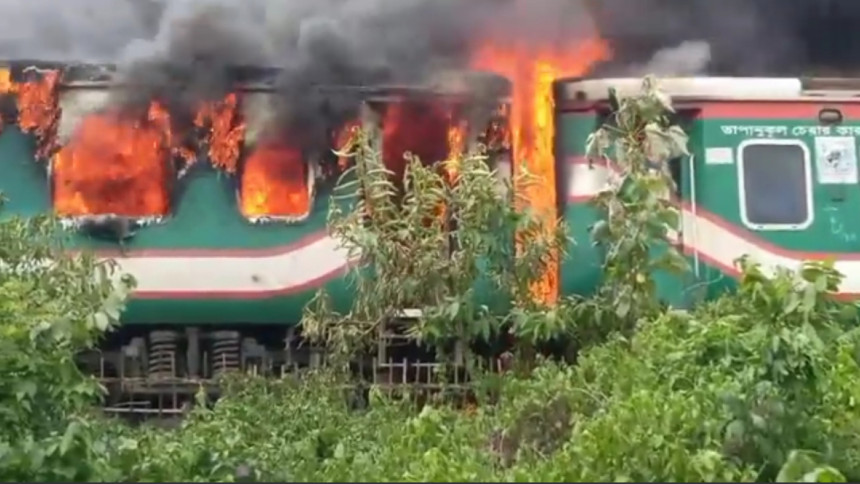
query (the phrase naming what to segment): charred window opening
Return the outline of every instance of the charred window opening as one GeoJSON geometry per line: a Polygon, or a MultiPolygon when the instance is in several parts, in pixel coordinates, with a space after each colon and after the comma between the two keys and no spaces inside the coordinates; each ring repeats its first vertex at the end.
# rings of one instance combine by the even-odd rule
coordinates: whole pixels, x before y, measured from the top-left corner
{"type": "MultiPolygon", "coordinates": [[[[390,178],[396,189],[395,202],[399,202],[403,194],[405,173],[408,162],[404,155],[408,153],[417,158],[423,166],[438,170],[444,183],[454,186],[458,181],[458,167],[455,163],[469,152],[473,118],[466,103],[457,100],[422,97],[415,99],[398,97],[384,102],[372,101],[367,104],[372,118],[379,128],[378,139],[382,164],[391,172],[390,178]]],[[[456,228],[456,213],[442,201],[433,214],[428,214],[424,222],[428,226],[441,223],[442,230],[453,232],[456,228]]],[[[449,255],[457,250],[457,242],[452,233],[448,240],[447,249],[449,255]]],[[[476,133],[479,142],[494,135],[489,127],[484,132],[476,133]]]]}
{"type": "Polygon", "coordinates": [[[165,217],[169,214],[171,207],[171,190],[175,176],[172,153],[169,115],[158,103],[153,102],[144,116],[135,116],[117,111],[102,111],[85,115],[76,126],[69,141],[54,156],[52,162],[52,194],[54,209],[60,216],[75,217],[109,215],[133,218],[165,217]]]}
{"type": "MultiPolygon", "coordinates": [[[[452,115],[444,104],[421,100],[400,100],[385,105],[382,116],[381,125],[382,131],[381,138],[382,160],[387,169],[391,170],[396,184],[401,187],[407,162],[403,155],[408,152],[417,157],[425,167],[448,158],[451,142],[462,144],[462,140],[458,140],[455,135],[449,140],[449,127],[452,127],[452,115]]],[[[462,150],[462,146],[454,146],[451,148],[462,150]]]]}
{"type": "Polygon", "coordinates": [[[675,197],[681,197],[683,188],[683,169],[682,164],[686,157],[676,157],[669,160],[668,163],[669,173],[673,182],[672,193],[675,197]]]}
{"type": "Polygon", "coordinates": [[[510,111],[511,105],[507,102],[500,102],[490,111],[489,118],[486,123],[480,123],[475,127],[483,130],[478,135],[476,140],[487,148],[488,161],[492,164],[498,160],[502,156],[510,157],[511,146],[510,115],[510,111]]]}

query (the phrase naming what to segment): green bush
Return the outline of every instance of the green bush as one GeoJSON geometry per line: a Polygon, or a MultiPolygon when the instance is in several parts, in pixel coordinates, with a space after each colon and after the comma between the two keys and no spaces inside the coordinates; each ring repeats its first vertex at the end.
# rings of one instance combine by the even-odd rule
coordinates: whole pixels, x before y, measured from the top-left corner
{"type": "Polygon", "coordinates": [[[0,376],[0,479],[7,481],[55,480],[88,480],[99,473],[100,449],[91,443],[98,438],[91,415],[100,390],[98,383],[80,373],[74,362],[75,352],[92,345],[101,334],[116,322],[124,303],[126,292],[131,285],[128,279],[116,280],[112,264],[97,262],[87,255],[70,255],[62,250],[61,240],[54,219],[34,218],[27,220],[13,219],[0,222],[0,376]]]}

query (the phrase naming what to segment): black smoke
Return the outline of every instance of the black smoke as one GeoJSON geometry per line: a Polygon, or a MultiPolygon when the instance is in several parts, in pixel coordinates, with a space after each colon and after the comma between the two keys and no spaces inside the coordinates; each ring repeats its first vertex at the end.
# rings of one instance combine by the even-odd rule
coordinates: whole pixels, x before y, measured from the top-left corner
{"type": "Polygon", "coordinates": [[[73,62],[117,63],[121,78],[132,87],[123,91],[117,102],[144,107],[152,97],[167,103],[175,116],[191,112],[200,101],[221,98],[236,81],[236,66],[258,65],[277,67],[277,115],[280,125],[301,130],[308,139],[318,140],[331,122],[352,114],[360,96],[348,89],[323,91],[318,86],[361,86],[385,84],[423,84],[443,70],[464,68],[476,39],[497,44],[569,45],[598,32],[611,43],[616,56],[594,70],[594,74],[638,75],[657,68],[656,74],[786,75],[850,72],[859,66],[860,33],[852,27],[860,21],[860,3],[855,0],[471,0],[64,0],[0,0],[0,57],[73,62]]]}
{"type": "Polygon", "coordinates": [[[854,28],[860,20],[860,2],[849,0],[735,0],[709,1],[651,0],[644,2],[629,0],[594,0],[592,7],[599,30],[612,40],[616,56],[612,63],[603,69],[618,69],[624,65],[644,62],[657,52],[690,40],[701,40],[709,43],[711,55],[703,73],[715,75],[746,76],[790,76],[827,74],[832,75],[851,75],[860,69],[860,30],[854,28]]]}

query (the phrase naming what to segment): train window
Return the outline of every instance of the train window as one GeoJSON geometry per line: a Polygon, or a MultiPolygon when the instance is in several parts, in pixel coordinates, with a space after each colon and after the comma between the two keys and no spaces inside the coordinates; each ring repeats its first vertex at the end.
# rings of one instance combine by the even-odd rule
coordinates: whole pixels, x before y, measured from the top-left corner
{"type": "Polygon", "coordinates": [[[813,219],[812,198],[812,179],[809,148],[800,140],[750,140],[742,143],[738,149],[738,174],[741,215],[743,223],[750,228],[758,230],[803,230],[811,224],[813,219]]]}
{"type": "MultiPolygon", "coordinates": [[[[156,219],[169,215],[171,208],[171,185],[174,175],[167,138],[164,134],[164,125],[159,122],[142,123],[115,112],[84,113],[69,135],[69,139],[53,157],[51,165],[52,201],[55,212],[62,217],[83,217],[102,216],[125,217],[135,219],[156,219]]],[[[149,119],[163,120],[164,112],[154,103],[148,113],[149,119]]]]}

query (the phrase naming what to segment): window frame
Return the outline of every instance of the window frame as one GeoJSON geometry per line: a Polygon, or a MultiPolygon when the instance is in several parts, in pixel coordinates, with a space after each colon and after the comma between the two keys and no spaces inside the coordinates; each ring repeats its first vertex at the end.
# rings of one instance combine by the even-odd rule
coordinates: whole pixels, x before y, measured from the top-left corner
{"type": "Polygon", "coordinates": [[[815,218],[814,209],[813,180],[811,152],[806,143],[799,139],[748,139],[741,142],[737,148],[737,166],[738,188],[741,222],[749,229],[759,231],[800,231],[808,229],[813,223],[815,218]],[[746,192],[745,188],[744,153],[745,148],[758,145],[771,146],[797,146],[801,148],[804,157],[805,179],[805,193],[807,212],[807,218],[802,222],[794,224],[761,224],[750,221],[748,217],[746,192]]]}

